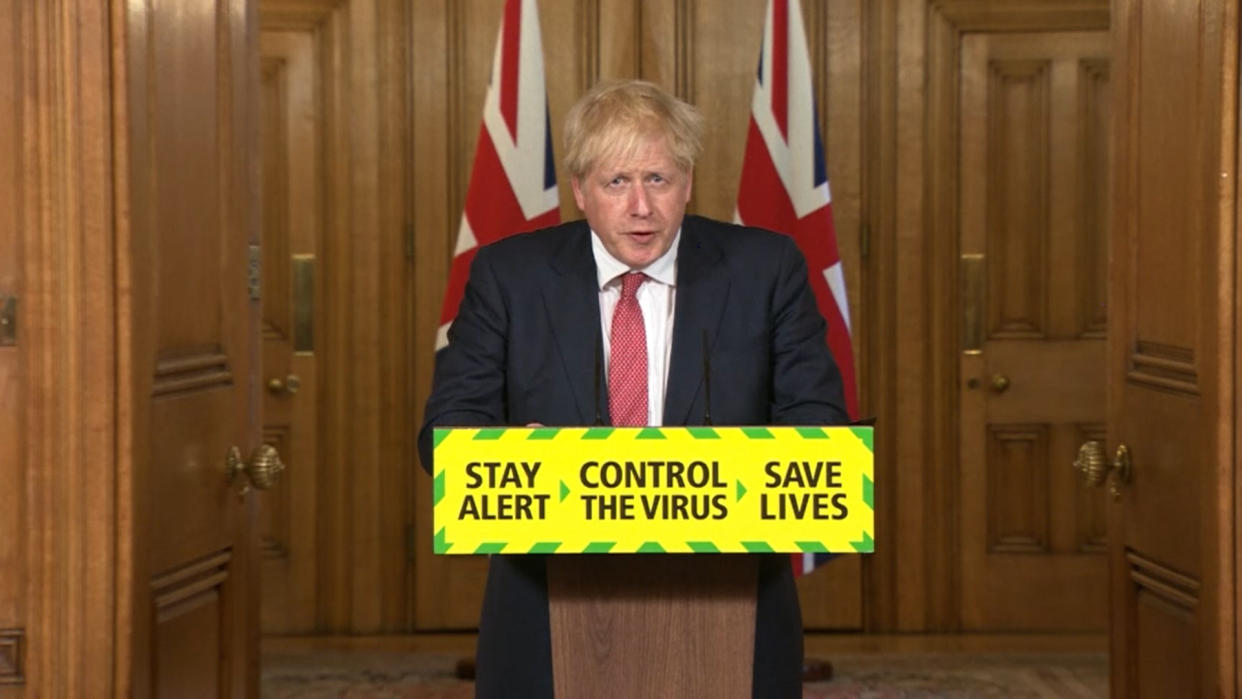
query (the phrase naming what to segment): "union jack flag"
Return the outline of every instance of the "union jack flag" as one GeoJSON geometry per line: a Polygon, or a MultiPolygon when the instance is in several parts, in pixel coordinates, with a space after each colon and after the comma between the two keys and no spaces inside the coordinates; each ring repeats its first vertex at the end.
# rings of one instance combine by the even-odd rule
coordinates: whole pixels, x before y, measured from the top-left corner
{"type": "Polygon", "coordinates": [[[498,35],[476,151],[436,339],[436,351],[448,345],[447,333],[462,300],[471,263],[479,247],[510,235],[560,223],[558,196],[547,103],[540,33],[536,0],[506,0],[504,15],[498,35]]]}
{"type": "MultiPolygon", "coordinates": [[[[807,260],[811,283],[820,311],[828,322],[826,339],[842,376],[847,410],[852,420],[858,418],[858,411],[848,301],[832,216],[830,194],[814,96],[811,68],[799,1],[795,0],[769,0],[735,216],[740,223],[792,235],[807,260]]],[[[794,554],[794,573],[806,574],[832,556],[825,554],[794,554]]]]}

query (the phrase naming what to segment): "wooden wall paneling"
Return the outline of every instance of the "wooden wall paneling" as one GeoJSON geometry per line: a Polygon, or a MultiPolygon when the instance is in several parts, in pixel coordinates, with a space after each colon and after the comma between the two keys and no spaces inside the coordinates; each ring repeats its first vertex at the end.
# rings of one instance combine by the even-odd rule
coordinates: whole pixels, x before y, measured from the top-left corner
{"type": "Polygon", "coordinates": [[[408,3],[378,2],[377,19],[378,107],[379,161],[377,171],[379,181],[380,291],[381,301],[377,308],[380,325],[380,390],[377,394],[380,423],[380,447],[378,487],[379,580],[368,594],[379,594],[380,631],[400,631],[408,628],[406,616],[410,569],[406,545],[408,510],[412,478],[417,467],[416,432],[410,425],[412,397],[406,390],[410,371],[411,341],[408,335],[413,269],[410,221],[408,143],[410,127],[406,88],[409,59],[405,28],[408,24],[408,3]]]}
{"type": "Polygon", "coordinates": [[[25,476],[22,528],[5,530],[25,539],[16,550],[25,552],[24,575],[9,579],[25,586],[25,683],[35,696],[81,696],[124,691],[124,677],[114,673],[114,654],[129,642],[114,626],[126,578],[114,559],[118,530],[116,370],[112,182],[111,34],[106,2],[63,0],[57,2],[13,4],[5,10],[18,55],[8,74],[17,119],[10,165],[19,176],[2,178],[5,192],[19,192],[10,222],[17,225],[16,247],[22,252],[4,267],[7,283],[20,278],[18,375],[22,377],[23,447],[17,462],[25,476]]]}
{"type": "MultiPolygon", "coordinates": [[[[863,48],[863,91],[860,108],[862,161],[860,165],[860,227],[868,231],[868,256],[862,273],[868,280],[861,303],[866,312],[857,322],[871,340],[869,357],[860,364],[859,380],[864,399],[877,419],[875,481],[881,485],[876,502],[876,541],[881,542],[864,572],[865,629],[896,629],[897,562],[896,515],[900,501],[896,487],[895,450],[897,442],[896,399],[895,302],[897,280],[894,267],[895,190],[892,185],[896,163],[896,99],[898,3],[891,2],[865,2],[861,24],[863,48]]],[[[905,579],[900,590],[913,589],[920,580],[905,579]]]]}
{"type": "Polygon", "coordinates": [[[747,132],[766,3],[753,0],[729,0],[725,2],[697,2],[690,0],[671,2],[654,2],[647,0],[642,5],[642,41],[645,48],[640,77],[657,83],[700,108],[707,118],[702,154],[696,164],[694,188],[688,211],[727,221],[733,220],[745,138],[747,132]]]}
{"type": "Polygon", "coordinates": [[[323,185],[324,225],[322,244],[322,290],[323,348],[321,352],[321,413],[322,425],[321,474],[317,489],[317,566],[316,627],[322,632],[348,632],[351,623],[350,604],[354,581],[350,557],[352,468],[356,455],[352,435],[349,370],[355,354],[350,335],[353,304],[350,294],[352,207],[349,175],[352,165],[349,134],[354,117],[349,89],[349,24],[338,7],[320,25],[318,31],[322,85],[325,181],[323,185]]]}
{"type": "Polygon", "coordinates": [[[348,228],[340,232],[351,251],[344,271],[349,281],[345,313],[349,351],[347,364],[337,367],[348,409],[342,436],[349,459],[329,466],[340,470],[346,480],[348,551],[341,559],[348,562],[351,578],[347,628],[355,632],[378,631],[382,624],[380,611],[381,493],[382,434],[377,399],[383,389],[382,328],[380,278],[383,266],[379,166],[380,161],[378,70],[375,40],[377,5],[374,0],[353,0],[341,10],[349,31],[347,76],[341,93],[347,100],[349,221],[348,228]]]}
{"type": "MultiPolygon", "coordinates": [[[[411,432],[419,428],[432,378],[434,339],[438,330],[441,305],[447,281],[448,262],[452,249],[448,205],[450,187],[445,174],[448,168],[448,111],[446,105],[448,74],[445,58],[449,44],[445,0],[411,4],[408,31],[410,50],[410,193],[414,262],[409,352],[411,369],[406,379],[413,402],[409,415],[411,432]]],[[[436,597],[444,581],[433,575],[430,480],[416,456],[411,482],[410,521],[410,540],[407,544],[413,574],[407,598],[407,629],[426,628],[423,617],[437,608],[436,597]]],[[[475,589],[481,590],[481,582],[475,582],[475,589]]]]}
{"type": "Polygon", "coordinates": [[[929,415],[928,392],[937,375],[926,372],[927,354],[937,352],[945,338],[935,335],[928,326],[928,305],[940,291],[929,278],[931,250],[924,232],[929,197],[925,172],[928,137],[924,131],[928,98],[925,86],[928,64],[924,46],[929,14],[923,1],[902,0],[896,10],[894,44],[888,47],[896,53],[891,132],[881,125],[879,133],[896,138],[890,181],[878,185],[889,190],[876,193],[894,208],[889,231],[876,231],[875,237],[889,237],[887,259],[876,260],[874,265],[892,264],[890,309],[880,308],[875,312],[889,314],[888,338],[877,338],[877,346],[889,344],[893,349],[891,372],[892,390],[885,397],[893,402],[887,421],[892,461],[886,461],[884,473],[890,477],[889,491],[897,500],[891,505],[895,517],[889,545],[894,553],[892,612],[888,620],[894,630],[922,630],[928,628],[944,560],[943,530],[937,527],[937,514],[947,512],[933,499],[945,486],[935,478],[935,456],[942,454],[916,426],[928,424],[929,415]]]}
{"type": "Polygon", "coordinates": [[[591,72],[581,71],[584,78],[592,78],[581,82],[584,91],[602,79],[618,79],[642,76],[643,62],[649,48],[643,42],[643,36],[640,30],[643,7],[642,0],[592,0],[598,7],[593,18],[587,18],[590,23],[589,39],[591,43],[584,45],[584,55],[594,56],[590,64],[591,72]]]}
{"type": "Polygon", "coordinates": [[[339,34],[333,44],[336,154],[346,156],[331,168],[341,180],[332,187],[340,226],[328,232],[341,256],[325,259],[325,265],[335,265],[337,336],[328,341],[341,351],[329,362],[327,381],[335,382],[335,395],[344,401],[343,421],[329,424],[337,444],[335,459],[325,465],[341,488],[325,490],[342,499],[334,508],[345,517],[334,524],[345,530],[344,549],[335,553],[333,579],[348,578],[348,593],[335,599],[331,627],[361,634],[403,628],[405,613],[405,487],[411,462],[404,425],[398,425],[404,405],[405,339],[405,268],[404,155],[401,98],[403,67],[387,33],[405,26],[398,9],[374,0],[352,0],[340,8],[332,20],[339,34]]]}
{"type": "MultiPolygon", "coordinates": [[[[416,322],[411,356],[415,357],[415,419],[410,428],[417,431],[430,388],[434,361],[434,342],[439,326],[440,311],[465,199],[494,47],[504,2],[419,3],[412,16],[414,92],[414,152],[413,189],[416,236],[416,322]]],[[[415,559],[413,624],[417,630],[476,628],[486,573],[486,559],[432,556],[431,482],[420,467],[415,480],[413,505],[415,538],[413,545],[415,559]]]]}
{"type": "MultiPolygon", "coordinates": [[[[22,696],[25,670],[21,649],[25,645],[26,605],[26,539],[19,533],[25,531],[25,480],[22,457],[24,446],[24,413],[19,407],[24,404],[25,391],[21,368],[20,345],[6,345],[0,339],[0,483],[7,484],[0,492],[0,570],[9,571],[0,581],[0,698],[13,699],[22,696]]],[[[16,297],[20,292],[22,259],[19,228],[23,165],[21,140],[22,132],[20,92],[23,86],[22,72],[21,7],[14,3],[0,12],[0,153],[13,154],[0,170],[0,312],[4,297],[16,297]]],[[[0,338],[13,331],[11,327],[0,326],[0,338]]]]}
{"type": "MultiPolygon", "coordinates": [[[[414,405],[410,430],[418,430],[432,379],[434,342],[439,326],[440,312],[460,212],[452,212],[452,202],[460,186],[451,178],[454,148],[449,135],[462,128],[456,123],[449,88],[453,81],[448,55],[457,42],[450,21],[450,1],[436,0],[412,4],[410,21],[412,116],[412,199],[415,261],[411,357],[414,405]]],[[[443,598],[463,588],[471,591],[470,600],[477,611],[483,591],[482,566],[476,563],[469,571],[472,577],[450,578],[451,569],[442,558],[432,556],[431,482],[420,465],[413,479],[413,499],[410,506],[414,521],[413,555],[414,575],[408,615],[414,629],[448,628],[455,623],[461,628],[478,621],[451,619],[449,612],[459,605],[445,603],[443,598]]]]}

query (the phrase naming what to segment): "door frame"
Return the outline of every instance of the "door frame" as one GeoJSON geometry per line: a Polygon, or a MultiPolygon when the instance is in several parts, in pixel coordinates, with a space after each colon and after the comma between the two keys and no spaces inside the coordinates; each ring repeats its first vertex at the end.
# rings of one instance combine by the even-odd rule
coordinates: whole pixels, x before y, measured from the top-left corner
{"type": "Polygon", "coordinates": [[[23,427],[22,462],[26,481],[19,499],[24,535],[26,622],[0,649],[0,668],[10,663],[10,678],[40,696],[81,696],[105,691],[114,696],[129,696],[132,610],[131,589],[132,517],[130,440],[133,430],[124,308],[122,242],[117,232],[125,212],[113,206],[124,186],[114,159],[118,122],[112,87],[123,34],[116,23],[121,7],[107,0],[54,0],[36,3],[17,3],[9,16],[17,23],[21,140],[26,146],[17,156],[19,262],[17,340],[23,427]]]}
{"type": "MultiPolygon", "coordinates": [[[[900,281],[894,297],[903,303],[917,293],[927,300],[925,344],[919,350],[928,368],[926,383],[915,396],[898,385],[896,405],[915,400],[927,406],[924,432],[920,436],[935,466],[924,474],[927,511],[945,515],[925,518],[923,542],[905,542],[898,555],[910,559],[922,556],[927,603],[927,630],[958,631],[962,625],[960,581],[960,522],[952,513],[959,512],[960,474],[959,357],[960,353],[959,194],[958,159],[961,144],[957,129],[960,108],[958,77],[962,39],[964,33],[1034,30],[1079,31],[1108,31],[1110,10],[1107,0],[1067,0],[1039,5],[1024,3],[983,6],[971,0],[948,0],[929,6],[927,34],[926,178],[922,181],[926,242],[916,253],[923,257],[922,285],[916,289],[909,281],[900,281]],[[912,551],[926,545],[918,555],[912,551]]],[[[888,424],[908,424],[894,417],[888,424]]]]}

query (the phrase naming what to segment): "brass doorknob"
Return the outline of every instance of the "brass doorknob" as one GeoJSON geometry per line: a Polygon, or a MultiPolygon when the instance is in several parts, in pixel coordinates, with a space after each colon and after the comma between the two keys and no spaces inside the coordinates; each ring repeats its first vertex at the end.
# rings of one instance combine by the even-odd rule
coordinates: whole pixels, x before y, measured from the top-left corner
{"type": "Polygon", "coordinates": [[[1119,445],[1111,464],[1106,458],[1103,445],[1099,441],[1091,440],[1082,444],[1073,465],[1081,474],[1085,483],[1090,486],[1101,486],[1106,480],[1110,481],[1110,492],[1115,500],[1120,497],[1122,488],[1132,480],[1132,466],[1129,448],[1124,444],[1119,445]]]}
{"type": "Polygon", "coordinates": [[[991,376],[990,384],[992,391],[996,393],[1004,393],[1010,386],[1010,381],[1007,376],[998,373],[991,376]]]}
{"type": "Polygon", "coordinates": [[[1080,447],[1076,458],[1073,463],[1075,469],[1079,471],[1085,483],[1089,486],[1099,486],[1105,481],[1110,467],[1106,460],[1101,442],[1092,440],[1083,443],[1080,447]]]}
{"type": "Polygon", "coordinates": [[[270,379],[267,384],[268,391],[276,395],[295,395],[300,389],[300,379],[297,375],[291,374],[282,380],[278,377],[270,379]]]}
{"type": "Polygon", "coordinates": [[[234,446],[230,447],[226,460],[226,468],[230,481],[237,489],[239,497],[243,497],[252,488],[259,490],[266,490],[276,483],[280,474],[286,467],[275,448],[267,444],[262,444],[254,450],[248,463],[242,459],[240,448],[234,446]]]}

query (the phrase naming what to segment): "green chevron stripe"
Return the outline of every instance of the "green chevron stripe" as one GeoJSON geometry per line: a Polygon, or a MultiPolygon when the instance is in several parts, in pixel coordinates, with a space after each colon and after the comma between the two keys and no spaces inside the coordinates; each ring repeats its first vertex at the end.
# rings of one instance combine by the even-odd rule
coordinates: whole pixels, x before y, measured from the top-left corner
{"type": "Polygon", "coordinates": [[[450,434],[450,430],[445,428],[433,428],[433,448],[438,447],[445,438],[450,434]]]}
{"type": "Polygon", "coordinates": [[[538,542],[530,548],[529,553],[534,554],[553,554],[562,544],[562,542],[538,542]]]}
{"type": "Polygon", "coordinates": [[[746,551],[753,553],[773,553],[774,551],[773,547],[766,542],[758,541],[742,541],[741,544],[746,551]]]}
{"type": "Polygon", "coordinates": [[[656,427],[648,427],[641,430],[635,438],[639,440],[663,440],[667,438],[661,429],[656,427]]]}
{"type": "Polygon", "coordinates": [[[705,541],[689,541],[685,544],[695,553],[719,553],[720,549],[713,542],[705,541]]]}
{"type": "Polygon", "coordinates": [[[433,506],[438,505],[445,495],[445,480],[446,474],[445,470],[441,469],[434,478],[433,485],[433,506]]]}
{"type": "Polygon", "coordinates": [[[856,436],[864,443],[868,450],[874,452],[873,442],[874,428],[870,427],[852,427],[851,429],[856,436]]]}
{"type": "Polygon", "coordinates": [[[561,431],[560,428],[535,428],[528,437],[528,440],[552,440],[561,431]]]}
{"type": "Polygon", "coordinates": [[[744,427],[740,429],[746,437],[750,439],[774,439],[774,437],[770,431],[763,427],[744,427]]]}
{"type": "Polygon", "coordinates": [[[863,474],[863,501],[874,511],[874,484],[872,479],[865,474],[863,474]]]}
{"type": "Polygon", "coordinates": [[[711,427],[688,427],[687,430],[692,437],[697,440],[716,440],[720,439],[720,435],[711,427]]]}
{"type": "Polygon", "coordinates": [[[565,483],[564,481],[560,481],[560,488],[559,492],[560,496],[560,502],[564,502],[570,493],[570,489],[565,483]]]}
{"type": "Polygon", "coordinates": [[[434,553],[439,554],[443,554],[448,552],[452,545],[452,543],[446,541],[446,528],[443,527],[435,534],[433,546],[434,553]]]}
{"type": "Polygon", "coordinates": [[[798,434],[805,439],[830,439],[830,437],[823,429],[816,427],[800,427],[795,428],[798,434]]]}
{"type": "Polygon", "coordinates": [[[874,553],[874,542],[869,532],[864,532],[862,540],[855,542],[849,542],[856,552],[861,553],[874,553]]]}
{"type": "Polygon", "coordinates": [[[739,478],[737,481],[737,494],[736,498],[739,502],[742,498],[748,491],[744,486],[741,480],[739,478]]]}
{"type": "Polygon", "coordinates": [[[476,554],[498,554],[507,546],[507,542],[483,542],[477,546],[474,552],[476,554]]]}
{"type": "Polygon", "coordinates": [[[829,553],[828,549],[822,542],[816,541],[800,541],[795,543],[803,553],[829,553]]]}
{"type": "Polygon", "coordinates": [[[492,441],[500,439],[504,435],[508,428],[484,428],[478,430],[478,431],[473,438],[474,441],[492,441]]]}
{"type": "Polygon", "coordinates": [[[660,543],[652,541],[648,541],[639,546],[636,553],[664,553],[666,552],[664,548],[660,543]]]}
{"type": "Polygon", "coordinates": [[[583,553],[608,553],[615,546],[616,542],[606,541],[608,542],[591,542],[583,549],[583,553]]]}
{"type": "Polygon", "coordinates": [[[582,440],[605,440],[611,437],[614,431],[614,428],[608,427],[591,427],[581,437],[582,440]]]}

